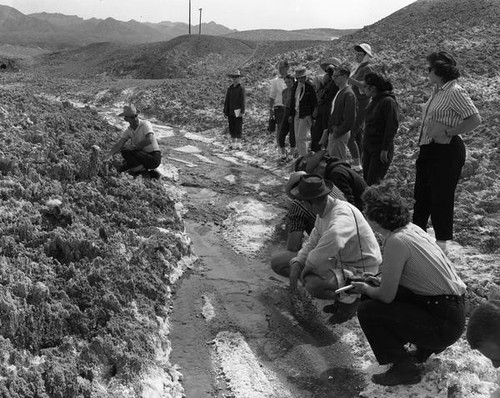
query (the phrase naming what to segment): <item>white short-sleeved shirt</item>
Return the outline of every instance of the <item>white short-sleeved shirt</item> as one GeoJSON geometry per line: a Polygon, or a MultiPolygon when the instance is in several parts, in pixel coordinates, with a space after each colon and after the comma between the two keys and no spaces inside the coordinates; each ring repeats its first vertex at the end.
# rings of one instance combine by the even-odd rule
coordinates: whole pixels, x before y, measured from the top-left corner
{"type": "Polygon", "coordinates": [[[150,122],[143,120],[139,120],[139,126],[134,130],[129,126],[124,132],[122,138],[130,139],[134,146],[143,141],[148,134],[153,134],[152,139],[152,143],[148,145],[142,149],[146,152],[151,152],[160,150],[158,143],[150,122]]]}
{"type": "Polygon", "coordinates": [[[273,99],[274,99],[274,106],[284,106],[284,104],[282,98],[282,93],[285,88],[286,88],[286,84],[284,81],[284,79],[278,76],[279,77],[277,77],[271,81],[271,84],[269,92],[269,97],[273,99]]]}

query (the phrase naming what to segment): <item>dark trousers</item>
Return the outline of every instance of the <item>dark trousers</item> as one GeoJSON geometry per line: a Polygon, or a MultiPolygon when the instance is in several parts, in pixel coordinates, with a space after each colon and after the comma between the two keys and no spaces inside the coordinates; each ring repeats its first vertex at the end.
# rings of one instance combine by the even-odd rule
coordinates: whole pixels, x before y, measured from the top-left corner
{"type": "Polygon", "coordinates": [[[233,115],[229,115],[228,118],[229,128],[229,132],[231,137],[240,139],[242,136],[242,130],[243,118],[241,117],[236,117],[233,115]]]}
{"type": "Polygon", "coordinates": [[[409,355],[404,348],[405,344],[410,343],[415,344],[419,349],[428,350],[439,353],[459,339],[464,329],[465,323],[465,306],[463,296],[420,296],[403,287],[399,287],[396,297],[391,303],[387,304],[377,300],[363,298],[357,312],[359,321],[365,335],[380,365],[399,362],[409,355]]]}
{"type": "Polygon", "coordinates": [[[289,137],[290,148],[295,148],[296,146],[295,133],[294,128],[293,117],[291,123],[289,120],[290,111],[287,107],[284,114],[282,125],[278,132],[278,146],[281,148],[285,148],[285,141],[287,134],[289,137]]]}
{"type": "Polygon", "coordinates": [[[331,111],[331,104],[323,104],[318,106],[317,111],[317,115],[313,126],[311,130],[311,151],[318,152],[321,148],[319,142],[322,136],[324,129],[328,128],[328,123],[331,111]]]}
{"type": "Polygon", "coordinates": [[[364,147],[362,158],[363,176],[366,182],[369,186],[380,183],[385,176],[388,170],[393,158],[394,149],[389,147],[388,154],[388,162],[384,164],[380,159],[380,151],[373,152],[368,150],[364,147]]]}
{"type": "Polygon", "coordinates": [[[142,150],[131,150],[125,149],[121,151],[121,154],[124,159],[126,163],[125,169],[128,169],[143,165],[145,169],[149,169],[149,170],[157,168],[161,162],[161,151],[146,152],[142,150]]]}
{"type": "Polygon", "coordinates": [[[285,107],[283,106],[275,106],[273,110],[276,123],[276,137],[278,145],[279,145],[279,143],[280,131],[282,127],[285,114],[285,107]]]}
{"type": "Polygon", "coordinates": [[[361,151],[363,139],[364,127],[366,115],[366,108],[370,101],[370,97],[362,97],[361,99],[357,98],[356,118],[352,127],[351,131],[351,135],[348,143],[348,147],[351,154],[351,156],[355,157],[357,151],[359,156],[361,155],[361,151]]]}
{"type": "Polygon", "coordinates": [[[421,146],[419,155],[416,162],[416,177],[414,193],[415,200],[413,218],[413,222],[426,231],[429,217],[430,216],[437,240],[451,240],[453,236],[453,222],[455,191],[465,161],[466,151],[462,139],[458,136],[454,136],[450,144],[439,144],[433,143],[421,146]]]}

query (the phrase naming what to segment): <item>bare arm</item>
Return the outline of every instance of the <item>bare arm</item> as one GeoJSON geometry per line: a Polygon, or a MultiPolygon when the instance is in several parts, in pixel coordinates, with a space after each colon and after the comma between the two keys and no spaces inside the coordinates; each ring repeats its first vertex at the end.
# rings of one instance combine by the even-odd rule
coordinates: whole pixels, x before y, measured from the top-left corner
{"type": "Polygon", "coordinates": [[[153,144],[153,132],[148,132],[150,133],[147,133],[144,139],[137,144],[135,145],[135,149],[140,150],[147,146],[151,144],[153,144]]]}
{"type": "Polygon", "coordinates": [[[303,231],[293,231],[289,233],[287,241],[287,250],[292,251],[297,251],[297,252],[302,248],[303,231]]]}
{"type": "Polygon", "coordinates": [[[381,283],[379,287],[374,287],[362,282],[353,282],[356,292],[364,294],[374,299],[387,303],[391,303],[394,299],[396,295],[404,266],[409,256],[409,250],[404,244],[404,243],[397,239],[392,239],[387,242],[384,252],[383,265],[382,270],[381,283]]]}
{"type": "Polygon", "coordinates": [[[123,138],[123,137],[118,140],[118,141],[111,149],[109,153],[110,156],[112,156],[119,152],[121,150],[128,139],[129,138],[123,138]]]}
{"type": "Polygon", "coordinates": [[[449,137],[460,134],[465,134],[471,132],[481,124],[482,120],[479,114],[475,114],[463,120],[461,123],[454,127],[447,129],[447,134],[449,137]]]}

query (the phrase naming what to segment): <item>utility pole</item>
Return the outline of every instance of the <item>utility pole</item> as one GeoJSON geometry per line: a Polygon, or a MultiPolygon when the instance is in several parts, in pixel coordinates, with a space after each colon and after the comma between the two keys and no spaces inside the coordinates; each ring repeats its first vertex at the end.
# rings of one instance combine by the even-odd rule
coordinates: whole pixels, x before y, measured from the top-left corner
{"type": "Polygon", "coordinates": [[[189,32],[188,30],[190,36],[191,34],[191,0],[189,0],[189,32]]]}
{"type": "Polygon", "coordinates": [[[199,8],[199,13],[200,11],[199,18],[199,35],[201,35],[202,27],[201,28],[202,18],[202,8],[199,8]]]}

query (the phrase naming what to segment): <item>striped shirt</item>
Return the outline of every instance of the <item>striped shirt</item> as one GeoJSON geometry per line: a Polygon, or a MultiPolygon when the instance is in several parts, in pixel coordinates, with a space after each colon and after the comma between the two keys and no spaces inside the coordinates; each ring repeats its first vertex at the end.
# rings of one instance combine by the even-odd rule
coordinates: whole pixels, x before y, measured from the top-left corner
{"type": "Polygon", "coordinates": [[[433,138],[430,135],[430,129],[431,121],[440,123],[450,127],[456,126],[466,119],[474,115],[480,113],[465,90],[459,85],[456,79],[446,83],[440,88],[434,88],[428,101],[423,107],[423,121],[420,130],[419,146],[427,145],[433,142],[433,138]]]}
{"type": "MultiPolygon", "coordinates": [[[[295,199],[292,203],[286,217],[286,222],[288,229],[288,233],[292,232],[301,231],[306,231],[309,235],[314,227],[316,219],[316,215],[309,207],[306,203],[295,199]]],[[[334,198],[342,200],[346,200],[342,192],[341,192],[335,185],[329,195],[334,198]]]]}
{"type": "Polygon", "coordinates": [[[443,295],[463,295],[466,291],[466,285],[460,278],[448,258],[435,243],[432,237],[419,227],[412,223],[408,223],[407,225],[392,232],[387,239],[397,239],[404,243],[409,251],[409,256],[404,266],[400,280],[400,285],[409,289],[416,294],[428,296],[443,295]]]}

